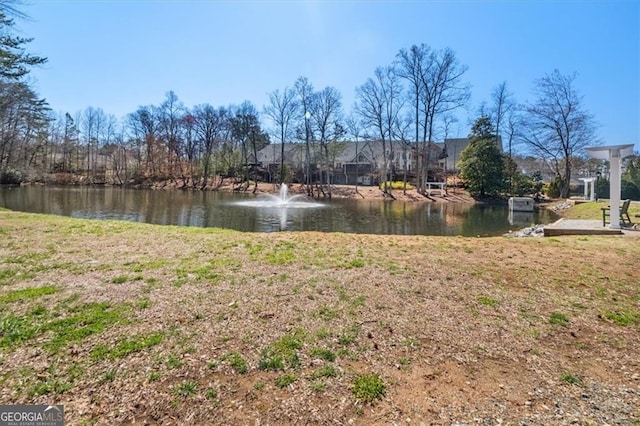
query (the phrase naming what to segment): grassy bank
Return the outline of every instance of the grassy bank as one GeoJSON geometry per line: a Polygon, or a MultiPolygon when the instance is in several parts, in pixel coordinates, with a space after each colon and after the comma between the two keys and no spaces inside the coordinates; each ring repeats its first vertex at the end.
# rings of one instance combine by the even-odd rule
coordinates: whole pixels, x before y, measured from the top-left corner
{"type": "Polygon", "coordinates": [[[640,239],[619,237],[572,237],[537,239],[416,237],[310,233],[255,234],[209,229],[157,226],[125,222],[80,220],[0,210],[0,402],[5,403],[63,403],[68,424],[109,424],[142,422],[170,424],[249,424],[258,419],[263,423],[387,423],[518,422],[547,424],[567,422],[637,424],[640,420],[640,268],[640,239]]]}
{"type": "MultiPolygon", "coordinates": [[[[602,200],[597,202],[580,203],[567,210],[565,216],[572,219],[589,219],[602,220],[602,207],[609,207],[609,200],[602,200]]],[[[628,212],[631,218],[632,222],[636,223],[640,222],[640,217],[635,217],[636,215],[640,215],[640,202],[636,201],[631,201],[628,212]]]]}

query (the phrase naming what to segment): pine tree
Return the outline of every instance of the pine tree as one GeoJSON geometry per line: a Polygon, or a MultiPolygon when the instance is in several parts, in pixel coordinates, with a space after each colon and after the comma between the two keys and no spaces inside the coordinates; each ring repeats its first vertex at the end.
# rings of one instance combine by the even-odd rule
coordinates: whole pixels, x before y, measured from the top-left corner
{"type": "Polygon", "coordinates": [[[33,56],[25,52],[25,45],[33,40],[29,38],[18,37],[12,34],[12,30],[14,25],[14,20],[8,17],[7,12],[12,10],[4,2],[0,2],[0,77],[13,80],[17,80],[23,77],[29,73],[30,67],[43,64],[47,61],[47,58],[37,56],[33,56]]]}
{"type": "Polygon", "coordinates": [[[14,21],[12,17],[25,17],[14,6],[17,2],[10,0],[0,0],[0,183],[9,180],[14,183],[15,179],[7,179],[8,175],[15,176],[22,175],[21,171],[34,163],[37,140],[48,124],[48,105],[44,99],[40,99],[25,78],[32,67],[45,63],[48,59],[26,53],[25,47],[32,39],[16,36],[14,32],[14,21]]]}

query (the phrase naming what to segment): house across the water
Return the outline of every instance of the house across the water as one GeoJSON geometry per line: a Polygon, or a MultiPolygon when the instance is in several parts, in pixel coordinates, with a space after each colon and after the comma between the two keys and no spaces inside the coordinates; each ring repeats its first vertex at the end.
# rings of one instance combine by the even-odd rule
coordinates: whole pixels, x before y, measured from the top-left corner
{"type": "MultiPolygon", "coordinates": [[[[345,184],[376,185],[380,182],[384,164],[383,145],[386,151],[387,170],[391,170],[394,180],[402,180],[406,173],[408,181],[414,181],[416,177],[416,170],[428,161],[430,180],[438,180],[438,175],[457,171],[456,165],[462,151],[470,143],[467,138],[446,139],[443,143],[388,142],[384,144],[379,140],[327,142],[327,155],[317,142],[309,144],[309,172],[313,181],[319,180],[320,171],[324,172],[328,162],[331,184],[345,184]]],[[[270,181],[276,180],[282,159],[283,144],[270,144],[258,152],[255,163],[259,165],[263,171],[265,180],[270,181]]],[[[306,143],[284,143],[284,163],[293,173],[295,181],[303,181],[307,165],[306,143]]]]}

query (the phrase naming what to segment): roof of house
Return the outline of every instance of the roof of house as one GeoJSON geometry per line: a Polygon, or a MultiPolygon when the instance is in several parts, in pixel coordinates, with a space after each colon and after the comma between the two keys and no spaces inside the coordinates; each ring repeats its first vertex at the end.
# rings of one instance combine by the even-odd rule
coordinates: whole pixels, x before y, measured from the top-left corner
{"type": "MultiPolygon", "coordinates": [[[[363,140],[358,142],[352,141],[345,141],[343,150],[335,155],[335,162],[345,163],[366,162],[374,163],[380,160],[382,156],[382,148],[383,144],[381,140],[363,140]],[[356,159],[360,156],[360,160],[356,159]]],[[[279,143],[269,145],[258,152],[258,161],[264,163],[275,163],[280,162],[282,145],[279,143]]],[[[295,155],[305,149],[305,143],[285,143],[284,149],[285,153],[285,160],[289,161],[293,160],[295,155]]],[[[386,141],[388,151],[391,146],[396,158],[400,158],[405,149],[412,149],[416,143],[411,142],[407,144],[397,141],[390,142],[386,141]]],[[[430,143],[431,150],[439,153],[443,148],[435,143],[430,143]]]]}

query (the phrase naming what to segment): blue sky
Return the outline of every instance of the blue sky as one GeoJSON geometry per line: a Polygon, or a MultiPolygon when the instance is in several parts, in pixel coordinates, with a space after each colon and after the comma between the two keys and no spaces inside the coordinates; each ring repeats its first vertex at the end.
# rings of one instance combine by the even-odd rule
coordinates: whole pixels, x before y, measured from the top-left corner
{"type": "Polygon", "coordinates": [[[640,2],[634,0],[570,1],[144,1],[33,1],[21,7],[32,19],[17,23],[23,36],[34,37],[28,51],[50,58],[47,64],[33,72],[39,94],[47,99],[54,110],[73,113],[92,105],[120,118],[142,105],[159,105],[171,89],[188,108],[206,102],[218,107],[250,100],[261,110],[268,101],[268,93],[294,84],[298,76],[306,76],[317,90],[334,85],[342,94],[345,111],[349,111],[355,99],[355,88],[372,76],[376,67],[390,64],[399,50],[423,42],[439,50],[449,46],[469,69],[464,77],[472,86],[472,99],[468,111],[462,111],[453,136],[466,136],[480,104],[488,100],[493,87],[505,80],[519,103],[534,99],[531,91],[534,81],[557,68],[564,74],[578,72],[576,87],[584,97],[584,104],[600,124],[599,135],[606,144],[634,143],[640,149],[640,2]]]}

